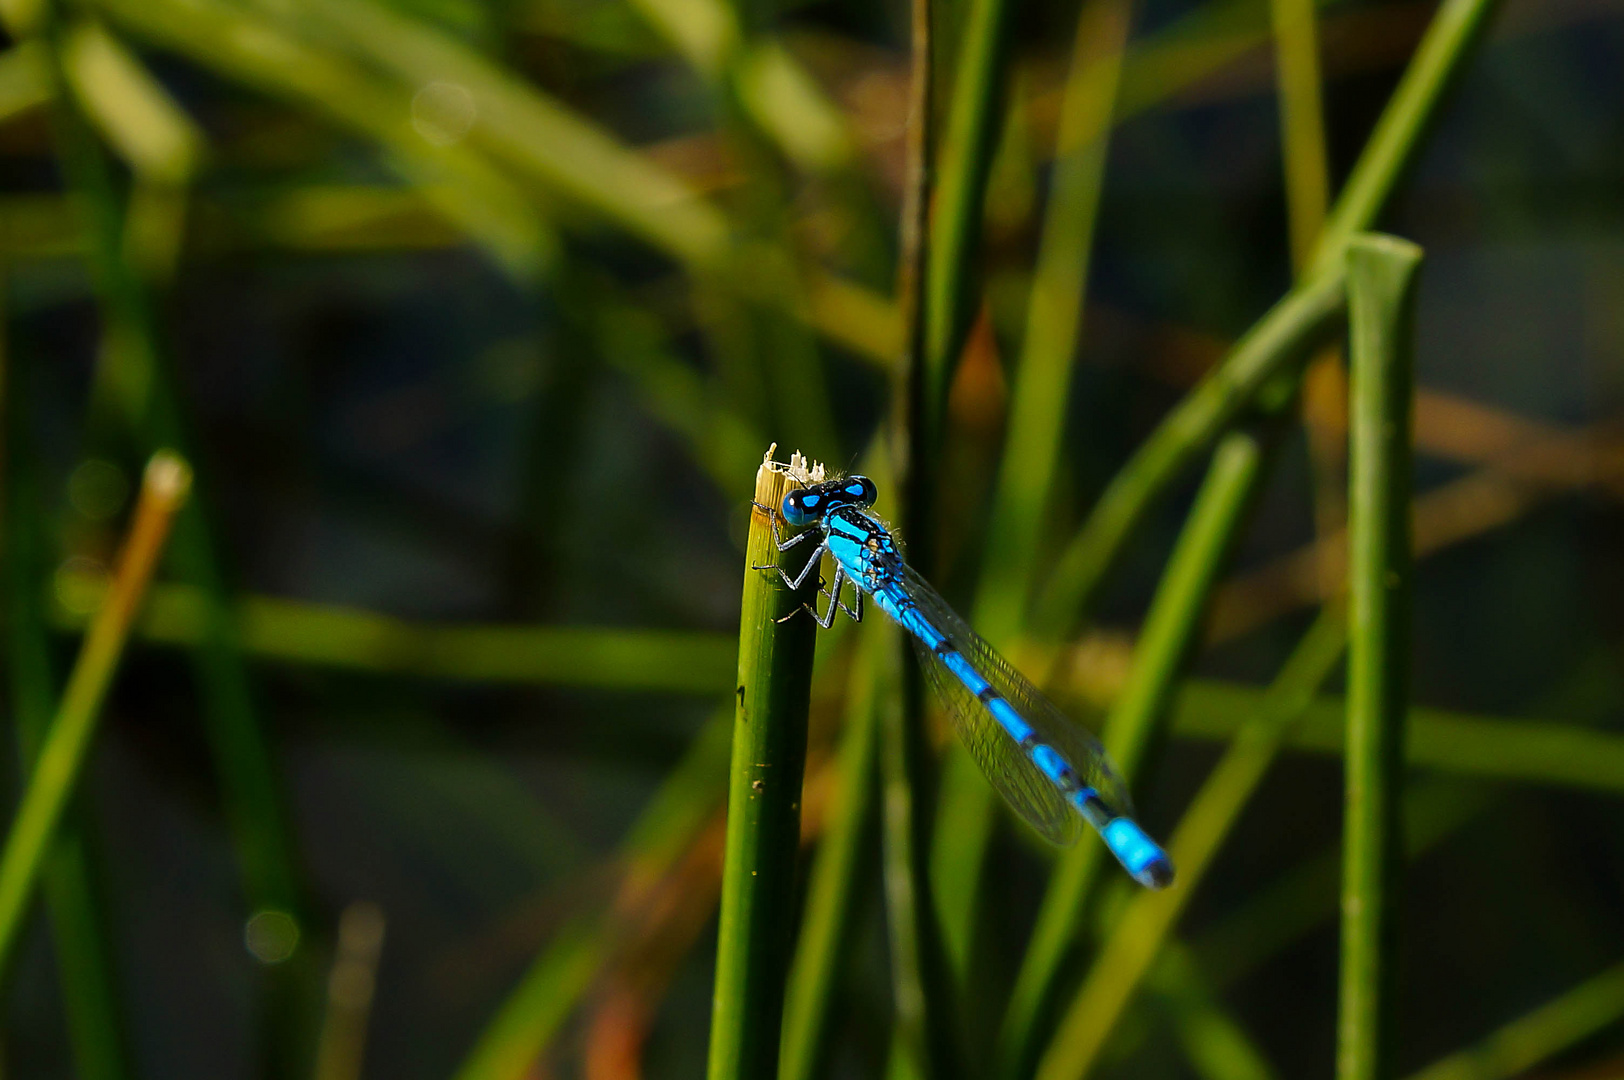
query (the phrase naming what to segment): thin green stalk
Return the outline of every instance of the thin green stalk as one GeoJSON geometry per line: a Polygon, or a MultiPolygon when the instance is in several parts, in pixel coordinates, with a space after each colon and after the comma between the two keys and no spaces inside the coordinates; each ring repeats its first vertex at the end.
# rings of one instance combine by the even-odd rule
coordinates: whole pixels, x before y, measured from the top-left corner
{"type": "MultiPolygon", "coordinates": [[[[127,1054],[107,936],[107,924],[94,881],[82,816],[71,805],[41,872],[41,887],[50,921],[75,1070],[86,1080],[121,1080],[128,1075],[127,1054]]],[[[55,682],[42,607],[45,572],[38,513],[43,504],[37,483],[33,452],[26,435],[27,413],[23,382],[15,359],[7,355],[5,388],[5,560],[7,571],[7,675],[23,777],[33,770],[55,706],[55,682]]]]}
{"type": "Polygon", "coordinates": [[[1328,166],[1325,145],[1315,6],[1313,0],[1270,0],[1275,44],[1277,90],[1292,264],[1299,271],[1307,266],[1324,224],[1329,190],[1328,166]]]}
{"type": "Polygon", "coordinates": [[[1341,607],[1327,608],[1304,636],[1270,689],[1263,709],[1243,728],[1197,794],[1172,839],[1169,852],[1181,875],[1178,888],[1136,894],[1070,1005],[1037,1070],[1038,1080],[1079,1080],[1091,1070],[1107,1040],[1229,832],[1279,750],[1288,727],[1299,719],[1341,656],[1346,631],[1341,607]]]}
{"type": "Polygon", "coordinates": [[[87,634],[13,820],[0,861],[0,975],[7,969],[27,908],[27,904],[85,760],[107,690],[111,684],[133,617],[159,560],[173,520],[190,487],[190,469],[173,453],[159,452],[149,463],[132,523],[111,588],[87,634]]]}
{"type": "MultiPolygon", "coordinates": [[[[1029,304],[1021,357],[1016,369],[1005,444],[995,487],[981,578],[972,611],[972,621],[996,648],[1011,650],[1021,629],[1034,581],[1037,550],[1060,456],[1065,413],[1080,335],[1094,230],[1102,193],[1111,123],[1132,12],[1132,0],[1099,0],[1085,6],[1079,19],[1063,99],[1052,183],[1029,304]]],[[[972,945],[984,856],[997,799],[963,748],[954,745],[944,774],[938,837],[933,858],[947,956],[963,982],[972,945]]]]}
{"type": "MultiPolygon", "coordinates": [[[[1222,442],[1155,595],[1135,652],[1129,680],[1113,704],[1103,732],[1114,761],[1131,778],[1168,717],[1176,681],[1198,636],[1207,601],[1257,483],[1265,455],[1261,435],[1240,429],[1222,442]]],[[[1024,1076],[1039,1053],[1041,1039],[1086,908],[1086,902],[1100,858],[1097,845],[1089,844],[1064,854],[1049,886],[1008,1007],[999,1043],[1000,1076],[1024,1076]]]]}
{"type": "Polygon", "coordinates": [[[859,900],[865,894],[860,880],[874,832],[876,813],[879,700],[879,669],[891,644],[883,635],[869,634],[861,640],[848,682],[848,703],[837,771],[839,788],[811,871],[805,913],[786,992],[783,1040],[779,1072],[780,1080],[814,1080],[822,1074],[828,1053],[835,994],[839,978],[847,966],[848,949],[859,900]]]}
{"type": "Polygon", "coordinates": [[[1062,103],[1052,182],[1028,305],[1025,331],[1012,393],[1006,439],[993,502],[981,581],[973,611],[975,625],[996,645],[1009,646],[1024,622],[1042,528],[1061,454],[1063,428],[1081,331],[1094,234],[1103,187],[1109,135],[1132,13],[1132,0],[1096,0],[1082,8],[1062,103]]]}
{"type": "Polygon", "coordinates": [[[1085,525],[1064,551],[1036,610],[1033,627],[1047,636],[1060,636],[1086,616],[1102,582],[1147,511],[1174,480],[1203,451],[1278,371],[1289,369],[1333,333],[1343,313],[1345,272],[1341,252],[1349,237],[1370,226],[1385,207],[1435,115],[1449,83],[1471,53],[1498,0],[1444,0],[1376,126],[1330,216],[1309,272],[1236,343],[1222,363],[1177,405],[1105,489],[1085,525]]]}
{"type": "Polygon", "coordinates": [[[1499,1080],[1524,1074],[1541,1063],[1624,1017],[1624,964],[1614,965],[1534,1010],[1505,1025],[1478,1044],[1448,1056],[1412,1075],[1409,1080],[1499,1080]]]}
{"type": "Polygon", "coordinates": [[[756,570],[757,566],[780,566],[793,577],[800,573],[811,544],[780,553],[773,541],[776,508],[794,484],[788,470],[765,463],[757,473],[741,613],[738,680],[708,1073],[710,1080],[743,1080],[774,1075],[778,1065],[785,977],[790,956],[807,720],[816,626],[801,608],[818,596],[816,568],[799,591],[788,589],[777,571],[756,570]]]}
{"type": "Polygon", "coordinates": [[[1419,151],[1427,131],[1437,117],[1439,104],[1480,40],[1500,0],[1443,0],[1354,166],[1331,211],[1317,248],[1309,277],[1325,272],[1340,273],[1343,246],[1356,234],[1374,227],[1403,175],[1419,151]]]}
{"type": "Polygon", "coordinates": [[[1408,707],[1411,450],[1415,298],[1422,253],[1417,246],[1390,236],[1360,235],[1348,247],[1351,409],[1350,422],[1348,673],[1341,967],[1337,1065],[1338,1080],[1385,1080],[1393,1070],[1397,901],[1402,871],[1399,807],[1403,774],[1404,728],[1408,707]]]}
{"type": "Polygon", "coordinates": [[[925,344],[926,366],[934,383],[928,394],[932,400],[944,401],[977,306],[977,256],[980,246],[987,185],[997,144],[998,120],[1004,98],[1010,18],[1008,0],[970,0],[963,21],[938,169],[938,179],[928,255],[925,344]]]}
{"type": "Polygon", "coordinates": [[[1305,357],[1336,330],[1343,315],[1343,276],[1329,271],[1292,289],[1241,338],[1222,362],[1181,401],[1109,483],[1080,532],[1069,542],[1036,605],[1032,622],[1035,632],[1051,638],[1063,637],[1084,617],[1105,577],[1153,501],[1236,419],[1274,375],[1305,357]]]}

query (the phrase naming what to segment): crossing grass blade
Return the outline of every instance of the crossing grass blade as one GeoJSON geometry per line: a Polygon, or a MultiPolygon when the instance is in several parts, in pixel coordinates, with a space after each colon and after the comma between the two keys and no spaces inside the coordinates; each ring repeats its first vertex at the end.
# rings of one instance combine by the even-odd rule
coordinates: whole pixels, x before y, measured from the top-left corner
{"type": "Polygon", "coordinates": [[[1032,624],[1037,632],[1056,637],[1085,618],[1099,588],[1147,511],[1172,483],[1233,421],[1275,374],[1304,359],[1338,327],[1345,310],[1344,246],[1354,233],[1371,227],[1390,199],[1407,166],[1413,160],[1451,82],[1479,40],[1497,0],[1446,0],[1437,12],[1334,205],[1309,269],[1298,283],[1238,340],[1221,363],[1177,405],[1109,484],[1083,527],[1068,545],[1041,596],[1032,624]]]}
{"type": "Polygon", "coordinates": [[[40,745],[37,761],[14,817],[0,859],[0,974],[11,960],[33,890],[90,749],[104,699],[111,684],[135,614],[164,549],[176,513],[185,500],[191,481],[189,466],[175,454],[160,451],[149,463],[131,524],[111,586],[87,634],[49,728],[40,745]]]}
{"type": "Polygon", "coordinates": [[[778,573],[749,569],[755,566],[781,565],[792,577],[800,573],[811,544],[780,552],[773,541],[775,509],[793,484],[786,470],[765,465],[758,471],[747,551],[741,619],[738,675],[708,1074],[710,1080],[740,1080],[771,1075],[778,1069],[784,988],[790,959],[806,733],[816,625],[801,609],[817,596],[816,568],[799,591],[788,590],[778,573]]]}
{"type": "MultiPolygon", "coordinates": [[[[1155,595],[1136,649],[1129,681],[1118,694],[1103,729],[1108,749],[1125,776],[1133,777],[1148,750],[1166,728],[1175,686],[1197,638],[1209,596],[1255,489],[1265,455],[1261,435],[1243,430],[1230,435],[1221,445],[1155,595]]],[[[1076,939],[1101,857],[1096,844],[1063,853],[1046,892],[1034,933],[1021,966],[999,1038],[999,1075],[1012,1078],[1026,1074],[1040,1052],[1046,1019],[1050,1017],[1067,958],[1076,939]]],[[[1191,886],[1186,882],[1177,890],[1181,895],[1191,886]]],[[[1178,855],[1172,861],[1185,873],[1178,855]]]]}
{"type": "Polygon", "coordinates": [[[1346,633],[1342,609],[1335,607],[1323,612],[1299,643],[1269,691],[1263,707],[1237,735],[1192,802],[1169,844],[1169,854],[1181,873],[1177,888],[1135,894],[1066,1011],[1037,1069],[1038,1080],[1079,1080],[1092,1070],[1122,1014],[1211,863],[1225,837],[1256,790],[1291,724],[1298,720],[1341,656],[1346,633]]]}
{"type": "Polygon", "coordinates": [[[1382,1080],[1393,1075],[1398,895],[1402,872],[1399,806],[1403,773],[1404,726],[1408,711],[1411,459],[1415,298],[1422,251],[1413,244],[1384,235],[1355,236],[1348,248],[1350,326],[1349,647],[1345,785],[1343,907],[1337,1067],[1338,1080],[1382,1080]]]}

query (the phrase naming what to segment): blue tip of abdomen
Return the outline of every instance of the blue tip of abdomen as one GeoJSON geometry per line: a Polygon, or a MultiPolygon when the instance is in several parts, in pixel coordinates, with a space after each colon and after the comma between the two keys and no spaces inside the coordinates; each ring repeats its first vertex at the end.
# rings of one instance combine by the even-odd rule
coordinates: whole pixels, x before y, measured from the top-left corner
{"type": "Polygon", "coordinates": [[[1110,850],[1132,876],[1143,885],[1157,890],[1168,886],[1174,880],[1174,867],[1164,850],[1131,818],[1117,817],[1108,822],[1101,830],[1102,836],[1110,850]]]}

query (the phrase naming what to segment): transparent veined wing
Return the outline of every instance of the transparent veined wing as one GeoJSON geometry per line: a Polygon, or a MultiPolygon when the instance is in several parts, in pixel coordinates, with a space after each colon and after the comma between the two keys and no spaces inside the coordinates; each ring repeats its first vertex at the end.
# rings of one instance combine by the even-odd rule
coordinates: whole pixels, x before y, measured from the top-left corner
{"type": "MultiPolygon", "coordinates": [[[[900,582],[923,616],[1030,725],[1039,741],[1058,751],[1085,784],[1094,788],[1115,814],[1132,814],[1130,795],[1097,740],[1068,717],[967,625],[921,576],[904,565],[900,582]]],[[[1048,840],[1064,847],[1076,842],[1086,822],[1051,779],[1046,776],[990,712],[933,651],[914,638],[922,664],[958,735],[991,783],[1023,819],[1048,840]]]]}

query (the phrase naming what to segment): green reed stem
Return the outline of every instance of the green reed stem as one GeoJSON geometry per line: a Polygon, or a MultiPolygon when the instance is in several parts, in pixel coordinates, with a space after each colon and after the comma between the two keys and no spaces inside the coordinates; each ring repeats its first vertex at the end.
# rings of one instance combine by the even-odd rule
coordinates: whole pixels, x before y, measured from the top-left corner
{"type": "Polygon", "coordinates": [[[87,634],[12,823],[0,861],[0,973],[4,972],[13,952],[33,888],[86,758],[102,705],[127,639],[129,627],[159,560],[175,516],[190,487],[190,470],[181,458],[169,452],[159,452],[149,462],[131,527],[112,584],[87,634]]]}
{"type": "Polygon", "coordinates": [[[880,702],[879,669],[886,659],[882,652],[893,646],[884,635],[869,633],[861,639],[848,681],[848,702],[837,770],[838,791],[811,870],[805,914],[786,992],[783,1040],[779,1072],[780,1080],[814,1080],[823,1074],[828,1052],[836,988],[842,973],[848,969],[848,950],[859,901],[863,897],[862,875],[875,831],[880,702]]]}
{"type": "MultiPolygon", "coordinates": [[[[1156,593],[1137,646],[1130,678],[1116,699],[1103,729],[1109,751],[1124,776],[1131,778],[1168,717],[1177,680],[1196,641],[1207,602],[1256,485],[1265,454],[1261,435],[1238,429],[1222,442],[1156,593]]],[[[1063,854],[1051,881],[1007,1010],[999,1044],[1000,1075],[1011,1078],[1027,1074],[1033,1062],[1081,924],[1100,855],[1097,844],[1088,844],[1063,854]]]]}
{"type": "MultiPolygon", "coordinates": [[[[39,512],[44,503],[38,487],[33,450],[26,435],[27,415],[25,385],[15,357],[6,356],[5,415],[5,561],[7,569],[7,673],[23,778],[33,771],[55,707],[55,681],[42,606],[44,582],[49,579],[43,552],[39,512]]],[[[76,1073],[87,1080],[121,1080],[128,1075],[127,1055],[103,907],[94,886],[91,858],[83,830],[83,817],[70,806],[41,871],[41,888],[48,913],[76,1073]]]]}
{"type": "Polygon", "coordinates": [[[755,566],[781,565],[792,577],[800,573],[812,543],[780,553],[773,541],[774,510],[794,484],[784,472],[764,465],[758,472],[749,538],[742,608],[735,718],[708,1073],[710,1080],[739,1080],[772,1076],[778,1066],[784,989],[791,947],[807,720],[816,626],[800,608],[818,596],[816,568],[799,591],[788,590],[777,572],[756,570],[755,566]]]}
{"type": "Polygon", "coordinates": [[[1353,233],[1370,228],[1385,207],[1406,167],[1413,159],[1451,81],[1471,54],[1498,0],[1444,0],[1398,86],[1380,118],[1326,224],[1311,269],[1234,346],[1224,360],[1181,401],[1106,487],[1085,525],[1066,548],[1035,611],[1033,627],[1046,636],[1060,636],[1086,616],[1102,583],[1147,511],[1174,480],[1211,444],[1277,371],[1289,369],[1333,333],[1345,309],[1343,248],[1353,233]]]}
{"type": "Polygon", "coordinates": [[[1187,810],[1168,849],[1181,877],[1173,889],[1136,893],[1070,1005],[1037,1070],[1038,1080],[1076,1080],[1090,1073],[1110,1035],[1233,826],[1277,754],[1289,726],[1298,720],[1341,655],[1346,633],[1342,610],[1329,607],[1307,632],[1269,690],[1264,708],[1240,731],[1187,810]]]}
{"type": "Polygon", "coordinates": [[[1348,244],[1350,328],[1349,649],[1341,980],[1337,1072],[1339,1080],[1381,1080],[1392,1075],[1397,899],[1402,870],[1399,809],[1408,689],[1411,457],[1415,294],[1422,252],[1415,245],[1390,237],[1363,234],[1348,244]]]}
{"type": "Polygon", "coordinates": [[[1524,1074],[1546,1060],[1624,1017],[1624,964],[1616,964],[1530,1012],[1503,1026],[1478,1044],[1448,1056],[1412,1075],[1409,1080],[1500,1080],[1524,1074]]]}

